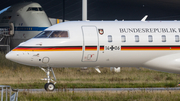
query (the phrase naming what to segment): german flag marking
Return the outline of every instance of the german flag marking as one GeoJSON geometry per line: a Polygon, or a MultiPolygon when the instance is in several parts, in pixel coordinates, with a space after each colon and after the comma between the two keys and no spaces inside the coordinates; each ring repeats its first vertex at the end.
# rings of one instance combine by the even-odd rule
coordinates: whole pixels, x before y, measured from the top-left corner
{"type": "MultiPolygon", "coordinates": [[[[83,47],[81,46],[51,46],[43,47],[45,46],[39,47],[30,47],[24,46],[21,46],[17,47],[11,51],[82,51],[83,49],[83,47]]],[[[97,51],[98,47],[96,46],[85,46],[85,51],[97,51]]],[[[100,50],[99,48],[100,51],[104,51],[104,46],[100,46],[100,50]]]]}
{"type": "Polygon", "coordinates": [[[97,46],[85,46],[85,51],[97,51],[97,46]]]}
{"type": "Polygon", "coordinates": [[[104,46],[100,46],[100,51],[104,51],[104,46]]]}
{"type": "Polygon", "coordinates": [[[82,46],[65,46],[55,47],[57,46],[53,47],[27,47],[19,46],[21,47],[17,47],[11,51],[82,51],[82,46]]]}
{"type": "Polygon", "coordinates": [[[149,51],[154,50],[180,50],[180,46],[121,46],[121,50],[124,51],[142,51],[140,50],[144,51],[148,51],[151,50],[149,51]]]}

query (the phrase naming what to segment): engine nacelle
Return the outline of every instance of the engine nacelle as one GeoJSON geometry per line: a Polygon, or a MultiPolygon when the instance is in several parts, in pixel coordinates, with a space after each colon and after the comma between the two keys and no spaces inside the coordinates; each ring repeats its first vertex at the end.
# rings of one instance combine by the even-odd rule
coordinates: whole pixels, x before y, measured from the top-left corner
{"type": "Polygon", "coordinates": [[[176,73],[179,74],[180,72],[180,53],[175,53],[177,54],[173,54],[159,57],[151,60],[147,62],[146,62],[144,66],[150,69],[161,71],[172,73],[176,73]]]}

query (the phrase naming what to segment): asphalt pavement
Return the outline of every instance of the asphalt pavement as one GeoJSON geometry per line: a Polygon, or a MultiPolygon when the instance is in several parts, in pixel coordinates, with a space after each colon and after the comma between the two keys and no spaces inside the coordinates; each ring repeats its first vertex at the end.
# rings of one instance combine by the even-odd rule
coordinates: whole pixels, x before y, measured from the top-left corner
{"type": "MultiPolygon", "coordinates": [[[[73,92],[71,91],[78,92],[84,92],[82,91],[89,92],[99,92],[106,91],[115,92],[130,91],[169,91],[176,90],[180,90],[180,87],[170,87],[168,88],[76,88],[72,89],[74,88],[59,89],[56,89],[52,92],[58,92],[58,91],[62,92],[63,90],[63,92],[68,91],[73,92]]],[[[19,92],[47,92],[43,89],[19,89],[19,92]]]]}

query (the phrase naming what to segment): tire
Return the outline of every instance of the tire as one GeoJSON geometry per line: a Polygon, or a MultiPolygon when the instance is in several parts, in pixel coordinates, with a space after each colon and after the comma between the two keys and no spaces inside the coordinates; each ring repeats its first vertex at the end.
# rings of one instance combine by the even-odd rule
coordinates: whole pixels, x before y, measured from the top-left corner
{"type": "Polygon", "coordinates": [[[55,85],[52,83],[47,84],[49,83],[47,83],[46,87],[46,91],[53,91],[55,89],[55,85]]]}
{"type": "Polygon", "coordinates": [[[49,84],[47,82],[44,86],[44,88],[47,92],[46,86],[49,84]]]}

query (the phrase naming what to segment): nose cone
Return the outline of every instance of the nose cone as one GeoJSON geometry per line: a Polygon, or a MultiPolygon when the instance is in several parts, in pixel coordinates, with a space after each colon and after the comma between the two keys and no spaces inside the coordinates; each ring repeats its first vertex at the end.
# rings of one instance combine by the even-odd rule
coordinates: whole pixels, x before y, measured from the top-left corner
{"type": "MultiPolygon", "coordinates": [[[[24,53],[21,51],[17,52],[19,51],[11,51],[5,55],[6,59],[10,60],[17,63],[27,65],[33,66],[37,66],[33,60],[32,61],[33,57],[32,59],[31,55],[24,53]]],[[[39,59],[40,58],[36,59],[39,60],[39,59]]]]}
{"type": "Polygon", "coordinates": [[[6,59],[9,59],[10,61],[11,55],[9,53],[11,52],[9,52],[5,55],[6,59]]]}
{"type": "Polygon", "coordinates": [[[12,51],[11,51],[5,55],[6,59],[16,62],[20,62],[18,61],[21,60],[21,56],[20,58],[19,53],[12,51]]]}
{"type": "Polygon", "coordinates": [[[15,55],[11,52],[10,52],[5,55],[6,59],[14,61],[15,57],[15,55]]]}
{"type": "Polygon", "coordinates": [[[14,62],[21,63],[19,64],[24,64],[26,60],[26,59],[25,55],[23,59],[21,52],[20,54],[20,52],[10,51],[11,52],[7,53],[5,57],[7,57],[5,58],[14,62]]]}

